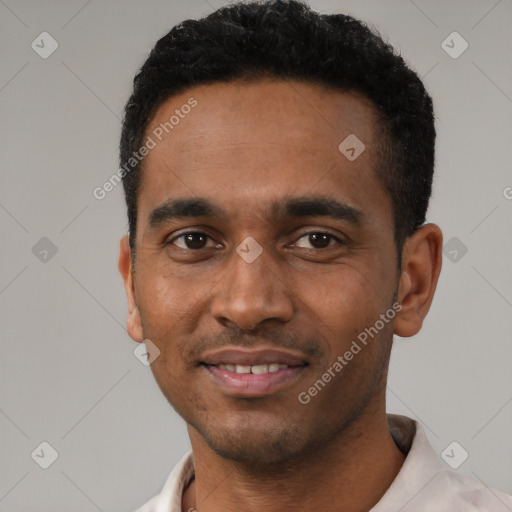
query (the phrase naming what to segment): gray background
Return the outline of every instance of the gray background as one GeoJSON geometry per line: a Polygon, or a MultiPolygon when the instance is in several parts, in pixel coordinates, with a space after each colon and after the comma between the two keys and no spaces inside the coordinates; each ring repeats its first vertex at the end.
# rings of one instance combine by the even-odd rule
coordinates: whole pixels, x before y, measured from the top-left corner
{"type": "MultiPolygon", "coordinates": [[[[220,0],[154,1],[58,1],[0,0],[0,87],[1,149],[0,220],[2,232],[0,278],[1,345],[0,364],[0,510],[4,511],[132,511],[159,491],[171,468],[189,447],[185,426],[161,394],[150,371],[132,354],[137,345],[125,333],[126,297],[117,268],[118,242],[127,227],[121,185],[100,202],[91,193],[116,171],[121,112],[130,92],[132,79],[156,40],[182,19],[203,15],[226,2],[220,0]],[[49,32],[60,46],[45,60],[30,47],[43,30],[49,32]],[[58,452],[58,459],[45,471],[30,455],[45,440],[58,452]],[[44,236],[58,248],[56,254],[44,253],[44,236]]],[[[457,237],[445,251],[444,266],[433,307],[421,333],[412,339],[396,338],[389,377],[388,410],[418,418],[439,455],[454,440],[470,454],[457,471],[512,493],[512,393],[510,364],[512,353],[512,187],[511,155],[512,129],[512,0],[310,1],[315,10],[350,13],[376,26],[422,77],[435,102],[438,134],[437,175],[428,219],[439,224],[447,241],[457,237]],[[440,45],[455,30],[470,44],[467,50],[455,60],[440,45]]]]}

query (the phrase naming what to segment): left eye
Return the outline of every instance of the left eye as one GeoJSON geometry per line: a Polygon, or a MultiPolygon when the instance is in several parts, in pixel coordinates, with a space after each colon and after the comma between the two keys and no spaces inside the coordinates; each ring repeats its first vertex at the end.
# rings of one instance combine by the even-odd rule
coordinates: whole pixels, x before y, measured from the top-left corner
{"type": "MultiPolygon", "coordinates": [[[[312,245],[316,244],[321,246],[319,247],[313,247],[313,249],[322,249],[331,246],[330,241],[334,240],[339,243],[342,243],[342,241],[333,235],[329,233],[321,232],[311,232],[303,235],[298,239],[300,240],[307,237],[308,242],[312,245]]],[[[312,248],[310,247],[304,247],[307,248],[312,248]]]]}

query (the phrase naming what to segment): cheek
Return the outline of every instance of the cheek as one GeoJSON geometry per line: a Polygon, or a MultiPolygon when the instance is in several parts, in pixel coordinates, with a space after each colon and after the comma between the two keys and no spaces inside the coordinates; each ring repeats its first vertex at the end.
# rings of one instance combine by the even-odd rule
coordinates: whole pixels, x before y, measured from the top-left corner
{"type": "Polygon", "coordinates": [[[198,283],[189,279],[181,279],[165,268],[160,269],[153,263],[140,268],[139,277],[140,285],[137,289],[137,298],[144,331],[144,336],[156,344],[160,351],[160,355],[151,366],[156,379],[159,383],[173,390],[181,387],[189,369],[190,362],[184,357],[188,352],[183,345],[197,328],[203,311],[201,303],[211,284],[198,283]]]}
{"type": "MultiPolygon", "coordinates": [[[[316,326],[324,341],[324,349],[327,359],[332,362],[339,356],[344,354],[365,330],[373,325],[390,306],[391,293],[389,287],[385,287],[383,282],[379,283],[369,272],[364,272],[355,266],[343,265],[331,273],[315,274],[304,274],[298,282],[297,297],[300,302],[297,306],[305,318],[308,325],[316,326]]],[[[363,356],[359,358],[361,363],[368,357],[372,360],[374,351],[379,351],[377,346],[366,347],[363,356]]],[[[385,335],[385,331],[380,334],[385,335]]]]}
{"type": "Polygon", "coordinates": [[[137,288],[137,299],[140,313],[145,327],[148,331],[148,336],[152,332],[161,336],[164,331],[175,327],[179,329],[179,323],[186,317],[189,306],[190,284],[187,286],[182,280],[178,279],[166,269],[161,270],[155,265],[149,265],[140,269],[139,278],[140,284],[137,288]]]}
{"type": "Polygon", "coordinates": [[[339,327],[345,325],[357,325],[362,321],[372,319],[374,315],[380,314],[379,309],[387,306],[389,292],[388,288],[379,275],[374,275],[371,268],[358,264],[346,263],[332,268],[329,272],[315,272],[303,273],[297,281],[297,296],[304,304],[307,310],[316,311],[322,319],[339,327]]]}

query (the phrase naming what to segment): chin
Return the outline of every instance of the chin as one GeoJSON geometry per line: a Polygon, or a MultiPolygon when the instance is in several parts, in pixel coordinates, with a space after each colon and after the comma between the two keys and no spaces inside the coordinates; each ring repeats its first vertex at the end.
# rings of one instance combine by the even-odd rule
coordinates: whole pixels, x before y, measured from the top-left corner
{"type": "Polygon", "coordinates": [[[227,438],[217,441],[206,438],[206,441],[212,450],[222,457],[255,468],[265,468],[285,463],[295,458],[301,451],[290,445],[285,438],[272,440],[267,438],[264,443],[259,440],[248,439],[245,435],[239,439],[235,438],[227,438]]]}
{"type": "Polygon", "coordinates": [[[285,427],[282,423],[276,427],[265,428],[254,424],[250,427],[246,425],[232,428],[218,428],[214,431],[210,428],[203,428],[197,429],[199,433],[211,450],[221,457],[240,463],[256,472],[263,471],[268,474],[278,467],[280,472],[288,465],[295,465],[297,461],[306,457],[308,453],[314,450],[312,439],[308,439],[307,433],[294,426],[285,427]]]}

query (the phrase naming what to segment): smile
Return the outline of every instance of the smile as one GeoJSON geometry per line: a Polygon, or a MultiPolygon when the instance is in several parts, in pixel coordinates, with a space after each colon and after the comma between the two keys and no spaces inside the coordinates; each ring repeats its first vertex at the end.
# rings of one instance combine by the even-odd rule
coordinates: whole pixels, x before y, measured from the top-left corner
{"type": "Polygon", "coordinates": [[[309,365],[294,366],[290,366],[283,364],[272,363],[270,364],[248,365],[235,365],[229,364],[209,365],[205,364],[201,365],[207,372],[208,376],[214,384],[217,391],[221,391],[223,394],[239,398],[260,397],[273,394],[283,390],[294,383],[306,369],[309,365]]]}
{"type": "Polygon", "coordinates": [[[228,395],[238,397],[257,397],[275,393],[290,385],[298,379],[309,365],[308,361],[299,353],[275,347],[255,347],[251,349],[233,346],[227,346],[204,354],[200,363],[215,386],[216,390],[228,395]]]}
{"type": "Polygon", "coordinates": [[[230,371],[239,374],[263,374],[276,372],[283,369],[289,368],[288,364],[273,363],[268,364],[246,365],[222,364],[216,365],[218,368],[230,371]]]}

